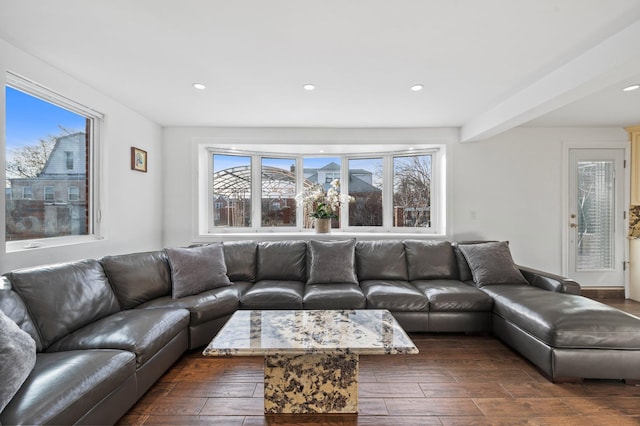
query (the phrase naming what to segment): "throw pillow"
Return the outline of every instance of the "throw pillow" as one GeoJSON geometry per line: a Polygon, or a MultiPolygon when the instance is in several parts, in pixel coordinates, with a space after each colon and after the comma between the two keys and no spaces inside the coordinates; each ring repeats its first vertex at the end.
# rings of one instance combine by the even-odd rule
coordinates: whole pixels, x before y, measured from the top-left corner
{"type": "Polygon", "coordinates": [[[34,367],[36,359],[36,345],[34,340],[29,334],[18,327],[16,323],[0,311],[0,375],[3,384],[0,387],[0,412],[2,412],[20,388],[34,367]]]}
{"type": "Polygon", "coordinates": [[[490,284],[529,284],[514,263],[509,249],[508,242],[490,242],[478,244],[472,244],[468,245],[460,244],[459,248],[466,259],[472,272],[474,282],[476,286],[480,287],[490,284]]]}
{"type": "Polygon", "coordinates": [[[356,239],[341,241],[327,241],[309,240],[310,264],[308,284],[339,283],[348,283],[359,284],[355,272],[355,249],[356,239]]]}
{"type": "Polygon", "coordinates": [[[186,248],[171,248],[165,249],[170,266],[172,281],[172,298],[179,298],[200,293],[207,290],[232,285],[226,274],[227,269],[225,264],[223,247],[221,243],[214,243],[209,245],[186,248]]]}

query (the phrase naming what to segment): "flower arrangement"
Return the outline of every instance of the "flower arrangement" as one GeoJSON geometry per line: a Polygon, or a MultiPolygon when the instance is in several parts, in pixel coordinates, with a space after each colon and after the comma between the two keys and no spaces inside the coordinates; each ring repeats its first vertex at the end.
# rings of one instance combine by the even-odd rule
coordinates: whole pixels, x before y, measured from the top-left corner
{"type": "Polygon", "coordinates": [[[337,213],[341,205],[355,201],[354,197],[340,193],[340,183],[337,178],[331,182],[330,187],[325,194],[324,187],[320,184],[315,185],[309,189],[301,193],[297,194],[295,198],[298,206],[306,207],[310,217],[321,219],[333,219],[338,218],[337,213]]]}

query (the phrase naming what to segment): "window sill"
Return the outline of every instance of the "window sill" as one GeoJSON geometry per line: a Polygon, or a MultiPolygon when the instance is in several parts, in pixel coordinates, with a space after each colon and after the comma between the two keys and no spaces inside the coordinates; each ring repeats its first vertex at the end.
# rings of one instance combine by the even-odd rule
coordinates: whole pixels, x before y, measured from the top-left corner
{"type": "Polygon", "coordinates": [[[101,236],[89,235],[87,236],[79,236],[57,237],[42,239],[27,240],[6,242],[5,247],[7,253],[26,252],[41,249],[51,248],[74,245],[89,243],[105,239],[101,236]]]}
{"type": "Polygon", "coordinates": [[[415,239],[446,239],[449,237],[445,234],[406,232],[357,232],[337,230],[333,230],[329,233],[324,234],[316,233],[312,230],[293,232],[264,231],[254,232],[249,231],[245,232],[228,232],[201,234],[196,237],[196,243],[202,243],[233,239],[244,240],[269,240],[280,239],[287,240],[331,239],[344,239],[353,238],[366,240],[415,239]]]}

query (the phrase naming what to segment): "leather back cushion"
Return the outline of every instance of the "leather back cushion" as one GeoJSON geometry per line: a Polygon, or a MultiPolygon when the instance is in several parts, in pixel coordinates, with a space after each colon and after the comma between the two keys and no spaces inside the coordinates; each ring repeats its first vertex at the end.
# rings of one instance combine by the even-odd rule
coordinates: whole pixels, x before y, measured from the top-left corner
{"type": "Polygon", "coordinates": [[[385,280],[408,280],[407,261],[406,263],[405,249],[402,241],[383,241],[359,241],[356,245],[356,260],[358,277],[360,281],[380,279],[385,280]]]}
{"type": "Polygon", "coordinates": [[[171,291],[171,279],[169,266],[164,252],[156,251],[103,257],[100,261],[123,309],[130,309],[156,298],[169,295],[171,291]]]}
{"type": "Polygon", "coordinates": [[[449,241],[419,240],[405,240],[404,242],[408,266],[409,281],[418,280],[441,279],[458,279],[459,276],[458,267],[453,249],[449,241]]]}
{"type": "Polygon", "coordinates": [[[12,290],[9,282],[7,278],[3,276],[0,279],[0,310],[4,312],[4,314],[15,322],[19,327],[30,335],[34,340],[36,344],[36,348],[39,353],[42,349],[42,345],[36,328],[22,300],[16,292],[12,290]]]}
{"type": "Polygon", "coordinates": [[[257,263],[256,280],[306,281],[306,241],[275,241],[273,242],[259,242],[257,250],[257,263]]]}
{"type": "Polygon", "coordinates": [[[458,266],[459,276],[459,280],[464,282],[473,280],[472,272],[466,260],[459,247],[459,243],[452,243],[458,266]]]}
{"type": "Polygon", "coordinates": [[[256,258],[258,243],[255,241],[231,241],[223,243],[225,261],[227,269],[227,275],[231,281],[239,281],[254,282],[256,278],[256,258]]]}
{"type": "Polygon", "coordinates": [[[7,274],[13,288],[23,299],[38,329],[44,350],[56,341],[70,333],[88,324],[96,321],[120,310],[118,302],[101,265],[97,260],[89,259],[80,261],[54,265],[36,267],[14,271],[7,274]]]}

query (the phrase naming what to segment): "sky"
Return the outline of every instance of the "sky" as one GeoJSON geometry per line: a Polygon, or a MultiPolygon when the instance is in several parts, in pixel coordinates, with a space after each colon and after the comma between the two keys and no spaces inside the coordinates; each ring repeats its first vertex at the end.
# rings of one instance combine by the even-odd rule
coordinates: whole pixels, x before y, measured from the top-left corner
{"type": "Polygon", "coordinates": [[[63,134],[59,125],[71,131],[85,131],[86,118],[82,116],[7,86],[6,91],[6,146],[8,151],[22,146],[38,144],[39,140],[51,135],[57,136],[63,134]]]}
{"type": "MultiPolygon", "coordinates": [[[[239,166],[248,165],[250,164],[250,157],[239,155],[240,156],[216,154],[214,158],[214,172],[228,168],[239,166]]],[[[331,162],[335,162],[340,165],[341,159],[337,157],[304,157],[304,167],[317,168],[323,167],[331,162]]],[[[286,164],[285,169],[288,169],[288,165],[291,160],[279,161],[274,158],[270,157],[266,164],[272,166],[281,167],[286,164]]]]}
{"type": "MultiPolygon", "coordinates": [[[[225,169],[240,166],[248,166],[250,163],[250,156],[234,155],[214,154],[214,173],[225,169]]],[[[377,164],[381,163],[381,159],[351,159],[349,165],[353,168],[369,170],[373,175],[375,185],[380,185],[378,175],[377,164]]],[[[332,162],[341,165],[341,157],[304,157],[303,168],[320,168],[332,162]]],[[[263,159],[263,164],[275,167],[279,167],[288,170],[293,160],[289,159],[281,159],[271,157],[263,159]]]]}

